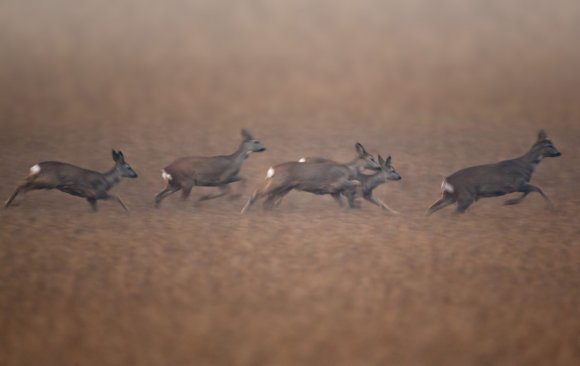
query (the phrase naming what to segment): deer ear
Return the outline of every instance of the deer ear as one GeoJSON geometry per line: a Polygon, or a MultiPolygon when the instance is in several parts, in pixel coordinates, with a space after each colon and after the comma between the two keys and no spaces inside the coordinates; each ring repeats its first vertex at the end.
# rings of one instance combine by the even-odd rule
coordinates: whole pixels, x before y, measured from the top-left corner
{"type": "Polygon", "coordinates": [[[358,142],[355,144],[355,148],[359,156],[359,157],[363,157],[368,154],[367,153],[363,146],[359,143],[358,142]]]}
{"type": "Polygon", "coordinates": [[[124,161],[124,156],[122,152],[123,151],[118,150],[120,151],[117,151],[119,157],[121,161],[124,161]]]}
{"type": "Polygon", "coordinates": [[[241,130],[241,135],[244,139],[245,141],[254,139],[252,135],[247,129],[243,128],[241,130]]]}
{"type": "Polygon", "coordinates": [[[547,139],[547,133],[543,129],[539,131],[538,136],[538,141],[541,141],[547,139]]]}
{"type": "Polygon", "coordinates": [[[115,150],[113,148],[112,153],[112,157],[115,162],[117,162],[119,159],[119,153],[115,150]]]}
{"type": "Polygon", "coordinates": [[[382,167],[383,166],[385,162],[381,155],[379,153],[378,157],[379,163],[382,167]]]}
{"type": "Polygon", "coordinates": [[[386,161],[385,164],[386,166],[390,166],[391,164],[391,156],[389,156],[386,161]]]}

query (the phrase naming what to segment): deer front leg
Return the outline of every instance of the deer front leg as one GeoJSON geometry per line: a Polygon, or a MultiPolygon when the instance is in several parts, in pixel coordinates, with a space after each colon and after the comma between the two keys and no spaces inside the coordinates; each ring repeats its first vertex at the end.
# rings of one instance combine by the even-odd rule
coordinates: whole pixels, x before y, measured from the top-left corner
{"type": "Polygon", "coordinates": [[[374,204],[382,209],[386,211],[388,211],[394,214],[398,214],[400,213],[395,210],[394,210],[382,201],[371,194],[369,195],[364,195],[364,198],[368,201],[374,204]]]}
{"type": "Polygon", "coordinates": [[[354,190],[350,190],[343,193],[347,198],[347,203],[348,201],[349,208],[353,209],[357,208],[357,209],[361,207],[355,200],[357,192],[354,190]]]}
{"type": "Polygon", "coordinates": [[[524,193],[524,196],[528,194],[528,193],[535,192],[539,193],[544,199],[547,203],[550,209],[554,209],[554,205],[550,198],[538,187],[528,183],[521,188],[520,191],[524,193]]]}
{"type": "Polygon", "coordinates": [[[107,194],[109,195],[105,198],[108,200],[113,200],[119,203],[123,208],[126,212],[129,212],[129,210],[128,208],[120,198],[121,197],[115,196],[117,195],[107,194]]]}
{"type": "Polygon", "coordinates": [[[528,192],[524,192],[523,194],[516,198],[506,200],[504,203],[504,205],[514,205],[519,203],[530,193],[528,192]]]}
{"type": "Polygon", "coordinates": [[[211,195],[205,195],[199,198],[199,201],[203,201],[217,198],[221,197],[229,193],[231,189],[229,185],[228,184],[218,186],[219,190],[220,188],[220,193],[211,195]]]}
{"type": "Polygon", "coordinates": [[[261,198],[262,194],[260,190],[258,189],[256,190],[255,190],[246,203],[241,210],[241,214],[244,214],[253,204],[257,199],[261,198]]]}
{"type": "Polygon", "coordinates": [[[344,205],[341,195],[341,192],[334,192],[336,193],[331,193],[332,198],[338,203],[341,208],[345,206],[344,205]]]}
{"type": "Polygon", "coordinates": [[[92,212],[96,212],[98,211],[97,202],[96,198],[87,198],[87,202],[90,204],[92,212]]]}

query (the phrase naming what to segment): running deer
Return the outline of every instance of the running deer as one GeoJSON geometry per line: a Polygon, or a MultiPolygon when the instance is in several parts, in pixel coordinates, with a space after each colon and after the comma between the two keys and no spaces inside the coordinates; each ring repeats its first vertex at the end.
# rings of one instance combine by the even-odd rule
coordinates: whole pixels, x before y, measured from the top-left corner
{"type": "Polygon", "coordinates": [[[538,192],[552,208],[551,201],[540,188],[529,183],[535,169],[543,158],[561,156],[561,154],[548,138],[545,131],[541,130],[535,143],[528,152],[519,158],[502,161],[497,163],[472,167],[460,170],[444,179],[441,187],[442,197],[429,208],[427,213],[431,214],[453,203],[457,203],[456,213],[463,213],[472,203],[480,198],[500,196],[511,193],[518,192],[523,193],[518,197],[504,201],[505,206],[520,203],[530,192],[538,192]]]}
{"type": "MultiPolygon", "coordinates": [[[[379,164],[381,169],[370,175],[368,175],[362,172],[359,172],[356,178],[361,184],[354,190],[342,193],[347,196],[351,207],[355,207],[354,201],[355,195],[360,195],[366,200],[385,210],[395,214],[399,213],[390,207],[372,194],[375,188],[389,180],[401,180],[402,178],[392,165],[392,158],[389,156],[385,162],[381,155],[378,155],[379,164]]],[[[298,161],[311,163],[328,161],[332,162],[332,160],[316,157],[309,157],[305,158],[302,158],[298,161]]]]}
{"type": "Polygon", "coordinates": [[[230,183],[241,181],[244,182],[245,178],[238,175],[243,162],[254,152],[262,152],[267,149],[256,139],[252,135],[247,129],[241,129],[242,141],[238,148],[233,154],[229,155],[206,157],[200,157],[196,156],[179,158],[162,170],[162,177],[167,183],[166,188],[164,189],[155,196],[155,207],[159,207],[162,200],[172,194],[180,190],[182,191],[182,199],[186,200],[189,196],[194,186],[217,187],[222,191],[218,194],[202,196],[199,201],[217,198],[228,194],[230,190],[230,183]]]}
{"type": "Polygon", "coordinates": [[[264,208],[268,209],[279,205],[284,196],[293,190],[303,191],[319,195],[329,194],[343,207],[341,195],[344,192],[350,192],[361,184],[357,179],[359,172],[366,168],[376,170],[381,169],[380,165],[376,162],[372,155],[368,154],[361,144],[357,143],[355,147],[357,155],[351,162],[343,164],[328,160],[310,163],[304,162],[286,162],[269,168],[264,186],[255,191],[242,209],[242,215],[259,199],[265,196],[264,208]]]}
{"type": "Polygon", "coordinates": [[[26,178],[26,182],[19,186],[15,190],[5,203],[4,208],[9,207],[18,194],[27,192],[32,190],[49,189],[57,189],[63,192],[86,199],[91,206],[93,211],[97,211],[97,200],[113,200],[119,203],[125,211],[129,211],[127,207],[124,203],[118,196],[108,193],[111,188],[119,183],[123,177],[136,178],[138,175],[125,160],[122,152],[113,150],[112,154],[115,164],[113,168],[106,173],[102,173],[82,168],[66,163],[54,161],[41,162],[31,167],[29,176],[26,178]]]}

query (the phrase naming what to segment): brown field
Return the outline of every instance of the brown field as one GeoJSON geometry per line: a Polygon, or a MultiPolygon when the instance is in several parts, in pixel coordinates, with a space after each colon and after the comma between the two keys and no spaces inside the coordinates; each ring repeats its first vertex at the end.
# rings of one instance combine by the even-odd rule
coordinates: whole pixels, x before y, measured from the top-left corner
{"type": "Polygon", "coordinates": [[[56,191],[33,192],[19,197],[12,208],[0,211],[0,365],[580,365],[580,90],[580,4],[576,1],[473,0],[337,1],[44,1],[0,0],[0,198],[6,198],[37,161],[60,160],[102,171],[111,167],[110,148],[121,149],[140,177],[114,188],[132,210],[127,215],[113,202],[100,202],[100,211],[94,215],[85,201],[56,191]],[[271,164],[310,155],[350,160],[357,140],[371,152],[390,156],[404,180],[379,187],[375,194],[403,214],[394,217],[365,202],[359,210],[338,209],[332,198],[292,192],[277,210],[266,212],[258,204],[244,217],[238,211],[271,164]],[[554,200],[556,211],[549,211],[539,195],[531,195],[518,206],[503,207],[503,198],[481,200],[459,218],[449,208],[427,218],[424,210],[438,197],[441,178],[463,167],[514,157],[527,151],[540,128],[545,128],[564,156],[543,161],[532,179],[554,200]],[[156,211],[152,198],[163,186],[159,170],[178,156],[230,153],[238,146],[240,127],[250,128],[269,150],[251,157],[241,171],[249,180],[242,199],[195,202],[208,189],[197,189],[187,203],[173,195],[156,211]]]}

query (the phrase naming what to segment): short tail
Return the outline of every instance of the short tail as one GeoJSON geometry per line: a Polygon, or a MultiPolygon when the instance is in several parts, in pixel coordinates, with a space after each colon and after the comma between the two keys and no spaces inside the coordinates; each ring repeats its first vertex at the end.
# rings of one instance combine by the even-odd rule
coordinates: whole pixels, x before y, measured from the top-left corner
{"type": "Polygon", "coordinates": [[[444,179],[442,182],[441,187],[441,193],[444,194],[445,192],[449,193],[453,193],[455,189],[453,186],[444,179]]]}
{"type": "Polygon", "coordinates": [[[171,180],[174,178],[170,175],[172,174],[167,173],[163,168],[161,176],[166,182],[172,181],[171,180]]]}
{"type": "Polygon", "coordinates": [[[30,168],[29,178],[30,177],[37,175],[41,170],[41,168],[39,164],[36,164],[30,168]]]}

